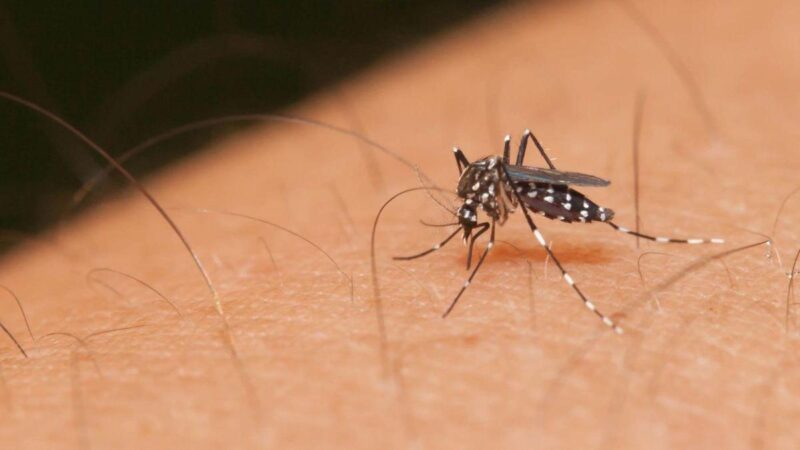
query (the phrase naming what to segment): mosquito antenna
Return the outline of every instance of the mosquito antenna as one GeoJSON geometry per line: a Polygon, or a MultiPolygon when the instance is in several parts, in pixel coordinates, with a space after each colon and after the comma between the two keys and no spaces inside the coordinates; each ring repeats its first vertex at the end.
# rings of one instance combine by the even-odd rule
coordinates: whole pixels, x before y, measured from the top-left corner
{"type": "Polygon", "coordinates": [[[217,292],[213,286],[207,272],[186,238],[179,228],[159,203],[141,183],[126,169],[105,150],[86,136],[71,124],[40,106],[22,98],[4,91],[0,91],[0,96],[6,99],[21,105],[44,116],[72,133],[102,157],[128,180],[152,205],[172,229],[188,252],[193,260],[214,300],[218,314],[223,315],[223,311],[221,301],[217,292]]]}

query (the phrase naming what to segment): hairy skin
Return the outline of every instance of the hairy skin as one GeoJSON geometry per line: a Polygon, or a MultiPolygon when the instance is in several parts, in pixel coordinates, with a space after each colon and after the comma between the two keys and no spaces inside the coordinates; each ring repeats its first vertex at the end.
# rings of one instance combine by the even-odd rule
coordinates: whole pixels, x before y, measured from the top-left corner
{"type": "MultiPolygon", "coordinates": [[[[384,210],[375,236],[383,337],[380,331],[370,270],[370,230],[378,208],[396,192],[419,185],[418,175],[405,165],[350,138],[314,127],[282,124],[258,129],[218,142],[205,154],[144,182],[185,233],[220,294],[225,321],[179,240],[150,206],[134,191],[21,248],[0,263],[0,282],[20,296],[37,340],[30,339],[12,297],[3,293],[0,316],[29,352],[26,360],[9,341],[0,350],[0,440],[5,448],[598,448],[798,448],[800,440],[800,345],[796,310],[786,321],[787,269],[799,245],[800,197],[788,200],[773,236],[784,269],[763,245],[699,267],[658,293],[647,292],[703,256],[763,240],[751,230],[770,234],[780,203],[797,186],[800,58],[795,48],[800,10],[794,2],[662,2],[635,3],[658,28],[693,73],[715,119],[713,131],[668,62],[616,2],[575,2],[513,7],[456,30],[426,47],[396,58],[338,88],[340,94],[317,97],[292,113],[350,127],[338,100],[343,92],[367,135],[415,164],[440,187],[454,188],[457,174],[450,147],[460,145],[471,160],[501,151],[503,135],[533,128],[558,167],[613,179],[610,188],[583,190],[600,204],[615,209],[619,224],[634,226],[631,141],[637,92],[646,91],[639,153],[642,230],[660,235],[725,237],[727,246],[660,246],[617,233],[605,225],[566,225],[535,218],[563,264],[597,306],[620,322],[627,332],[617,337],[588,312],[545,257],[517,211],[498,232],[499,243],[450,317],[439,317],[463,282],[465,249],[456,242],[423,259],[395,263],[390,256],[416,253],[439,241],[448,230],[421,226],[418,219],[441,223],[453,220],[422,191],[399,197],[384,210]],[[265,223],[197,209],[232,211],[277,223],[313,241],[334,259],[341,271],[312,245],[265,223]],[[147,283],[180,308],[180,316],[162,297],[136,280],[147,283]]],[[[543,165],[532,150],[526,163],[543,165]]]]}

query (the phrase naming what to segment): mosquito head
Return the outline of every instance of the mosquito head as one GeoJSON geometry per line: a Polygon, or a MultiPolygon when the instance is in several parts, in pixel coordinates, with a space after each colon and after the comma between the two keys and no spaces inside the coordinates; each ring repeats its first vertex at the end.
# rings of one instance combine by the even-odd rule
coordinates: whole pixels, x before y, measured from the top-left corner
{"type": "Polygon", "coordinates": [[[472,228],[476,226],[478,222],[477,209],[477,205],[474,201],[467,199],[457,212],[458,221],[464,232],[464,239],[466,239],[470,236],[472,228]]]}

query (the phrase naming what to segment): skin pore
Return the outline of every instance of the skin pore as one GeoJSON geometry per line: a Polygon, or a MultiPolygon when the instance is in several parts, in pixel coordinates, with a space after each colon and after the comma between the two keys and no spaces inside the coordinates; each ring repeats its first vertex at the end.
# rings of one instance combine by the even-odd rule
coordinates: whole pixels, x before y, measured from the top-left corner
{"type": "MultiPolygon", "coordinates": [[[[800,102],[794,92],[800,64],[794,45],[800,10],[792,3],[636,2],[693,73],[713,117],[713,127],[667,59],[616,1],[515,5],[454,30],[423,48],[403,54],[293,109],[290,113],[352,129],[338,102],[343,94],[366,135],[419,168],[437,186],[452,191],[458,176],[451,148],[457,144],[471,161],[502,151],[503,135],[510,133],[515,144],[526,127],[536,132],[557,167],[613,180],[610,187],[580,189],[597,203],[615,210],[619,225],[635,227],[632,142],[637,95],[645,91],[638,157],[642,232],[678,237],[725,237],[726,246],[660,245],[632,238],[603,225],[562,224],[533,216],[553,251],[591,301],[626,328],[621,337],[605,328],[566,284],[517,211],[497,231],[497,244],[447,320],[440,317],[465,280],[465,249],[457,240],[421,259],[394,262],[391,257],[423,252],[453,230],[420,225],[454,220],[433,198],[451,207],[452,195],[419,191],[400,196],[383,209],[374,237],[379,299],[371,276],[370,235],[377,211],[394,194],[420,185],[420,173],[389,155],[340,133],[301,124],[270,124],[215,142],[203,154],[142,182],[181,229],[217,291],[222,313],[179,239],[147,201],[133,190],[18,248],[0,263],[0,282],[20,298],[31,324],[31,338],[10,294],[0,291],[0,318],[29,354],[25,359],[9,340],[0,349],[0,441],[14,448],[795,448],[800,441],[800,370],[797,309],[787,298],[788,272],[797,247],[800,198],[790,197],[772,231],[781,202],[798,186],[796,139],[800,102]],[[699,258],[765,240],[758,232],[772,234],[773,246],[761,245],[694,267],[699,258]]],[[[529,148],[526,164],[546,166],[529,148]]]]}

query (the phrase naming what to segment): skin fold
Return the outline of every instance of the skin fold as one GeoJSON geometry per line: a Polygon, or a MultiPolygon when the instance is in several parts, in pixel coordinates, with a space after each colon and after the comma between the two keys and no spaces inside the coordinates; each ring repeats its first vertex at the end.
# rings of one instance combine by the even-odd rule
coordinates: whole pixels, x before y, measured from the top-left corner
{"type": "MultiPolygon", "coordinates": [[[[789,197],[773,230],[780,205],[797,186],[800,58],[796,46],[800,9],[795,2],[653,2],[577,1],[510,5],[447,32],[424,46],[396,56],[292,109],[289,113],[355,130],[390,149],[392,155],[353,138],[316,126],[270,122],[211,143],[206,151],[142,182],[185,234],[215,288],[222,313],[187,251],[155,209],[134,189],[20,246],[0,262],[0,283],[13,291],[25,307],[35,340],[29,336],[11,295],[0,291],[0,318],[27,350],[27,360],[6,340],[0,350],[0,440],[5,448],[650,448],[796,448],[800,443],[799,305],[787,305],[788,272],[799,245],[800,198],[789,197]],[[425,182],[453,192],[458,179],[451,149],[457,144],[471,161],[502,152],[503,136],[510,133],[515,146],[526,127],[536,132],[557,167],[612,180],[610,187],[579,189],[600,205],[613,209],[620,226],[635,227],[633,153],[635,99],[643,97],[638,159],[641,230],[658,236],[726,238],[726,245],[662,245],[634,239],[603,224],[564,224],[533,216],[552,250],[595,306],[626,328],[618,337],[587,310],[537,243],[518,210],[497,231],[497,243],[450,317],[440,317],[466,278],[464,246],[457,240],[421,259],[395,262],[392,257],[423,252],[453,231],[420,224],[453,222],[446,208],[459,206],[451,193],[415,191],[391,201],[381,214],[373,245],[378,286],[372,278],[370,236],[377,212],[392,195],[425,182]],[[773,242],[693,265],[714,254],[765,240],[769,234],[773,242]],[[661,35],[649,35],[635,14],[642,14],[661,35]]],[[[525,164],[546,166],[531,146],[525,164]]]]}

